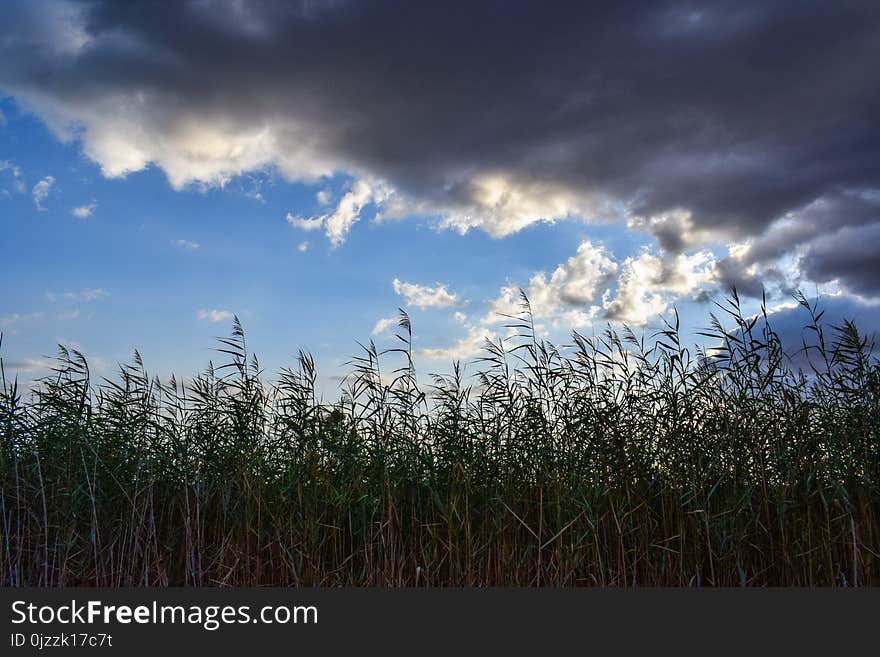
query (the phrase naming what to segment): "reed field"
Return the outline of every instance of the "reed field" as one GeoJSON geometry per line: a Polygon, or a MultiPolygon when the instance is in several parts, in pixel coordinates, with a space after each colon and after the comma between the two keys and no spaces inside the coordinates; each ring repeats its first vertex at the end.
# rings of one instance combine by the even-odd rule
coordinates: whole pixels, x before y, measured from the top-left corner
{"type": "Polygon", "coordinates": [[[0,414],[1,581],[4,586],[730,586],[859,586],[880,585],[880,366],[870,343],[851,322],[827,326],[819,310],[801,297],[805,328],[801,344],[783,344],[766,313],[745,317],[735,292],[716,309],[703,333],[706,351],[686,345],[675,316],[657,333],[607,329],[558,347],[537,336],[526,298],[506,340],[486,343],[482,357],[445,375],[416,376],[410,321],[402,311],[395,348],[380,350],[370,342],[353,359],[338,402],[319,399],[313,358],[302,352],[293,368],[265,376],[236,319],[230,338],[219,340],[216,363],[191,380],[161,382],[148,374],[138,354],[110,380],[93,380],[81,353],[60,349],[54,373],[27,392],[4,372],[0,414]]]}

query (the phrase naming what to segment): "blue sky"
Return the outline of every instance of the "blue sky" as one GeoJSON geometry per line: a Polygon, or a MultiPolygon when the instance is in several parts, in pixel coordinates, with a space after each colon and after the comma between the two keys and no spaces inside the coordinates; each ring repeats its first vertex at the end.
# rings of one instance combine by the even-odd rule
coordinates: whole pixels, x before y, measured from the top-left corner
{"type": "Polygon", "coordinates": [[[874,265],[880,239],[880,172],[871,110],[880,97],[863,49],[876,46],[875,16],[805,14],[802,27],[788,29],[784,11],[746,4],[732,24],[724,2],[693,13],[686,3],[665,2],[652,9],[614,9],[595,21],[588,8],[560,18],[514,2],[500,23],[494,9],[476,5],[466,25],[428,7],[414,8],[249,4],[233,2],[185,3],[178,9],[60,0],[10,4],[0,41],[0,206],[6,274],[0,304],[4,365],[26,380],[43,374],[57,342],[82,349],[98,375],[107,375],[138,348],[152,373],[191,375],[213,358],[213,336],[227,335],[235,313],[269,373],[290,364],[301,347],[315,354],[328,394],[361,340],[391,345],[396,308],[405,307],[412,317],[421,371],[446,370],[452,358],[473,359],[484,336],[505,335],[498,313],[515,309],[517,288],[527,290],[541,335],[565,343],[571,328],[587,333],[624,322],[648,333],[676,307],[691,339],[708,321],[710,304],[734,284],[743,293],[746,312],[757,312],[762,288],[783,325],[792,325],[794,290],[820,295],[835,316],[849,315],[876,329],[880,283],[874,265]],[[532,40],[524,52],[506,46],[511,34],[529,35],[540,27],[550,36],[532,40]],[[735,68],[730,50],[752,54],[753,69],[735,68]],[[780,108],[813,100],[779,122],[780,108]],[[591,39],[571,34],[570,24],[597,31],[591,39]],[[769,87],[762,71],[778,76],[769,87]]]}
{"type": "MultiPolygon", "coordinates": [[[[321,232],[297,230],[286,221],[286,215],[320,215],[319,191],[337,200],[352,186],[349,176],[335,176],[312,185],[289,183],[270,169],[245,174],[219,187],[190,186],[176,191],[156,166],[121,178],[105,178],[97,165],[82,154],[79,142],[61,143],[37,117],[23,113],[9,97],[0,104],[6,121],[0,129],[0,158],[19,168],[18,178],[9,170],[2,172],[2,195],[7,271],[13,276],[0,303],[5,359],[25,375],[43,374],[45,356],[52,356],[57,343],[80,348],[103,376],[139,349],[152,372],[190,374],[208,365],[215,336],[229,333],[232,312],[238,315],[256,352],[270,371],[291,363],[299,348],[311,351],[328,376],[344,371],[344,362],[359,350],[356,340],[391,344],[394,328],[371,336],[378,321],[406,307],[412,318],[419,348],[450,348],[468,332],[454,314],[482,317],[504,285],[525,286],[537,271],[549,272],[572,255],[583,240],[601,243],[619,258],[638,254],[639,245],[626,230],[613,224],[572,222],[540,223],[502,239],[475,229],[465,234],[439,227],[435,216],[375,222],[370,207],[342,245],[333,248],[321,232]],[[393,280],[434,288],[440,284],[457,297],[456,304],[434,308],[414,306],[394,290],[393,280]],[[33,189],[49,176],[54,180],[38,207],[33,189]],[[77,208],[88,208],[88,216],[75,216],[77,208]]],[[[424,360],[429,369],[446,370],[451,357],[424,360]]],[[[547,332],[555,339],[566,339],[565,326],[547,332]]]]}

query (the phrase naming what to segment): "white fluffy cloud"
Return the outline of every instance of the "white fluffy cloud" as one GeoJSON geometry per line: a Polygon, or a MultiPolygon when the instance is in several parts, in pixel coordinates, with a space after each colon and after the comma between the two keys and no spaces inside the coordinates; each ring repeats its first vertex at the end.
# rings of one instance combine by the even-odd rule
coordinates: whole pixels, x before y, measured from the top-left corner
{"type": "Polygon", "coordinates": [[[334,212],[324,217],[325,232],[333,247],[337,246],[345,240],[353,224],[359,221],[361,211],[365,205],[373,201],[380,203],[387,194],[384,185],[371,184],[363,180],[357,180],[352,189],[343,196],[334,212]]]}
{"type": "Polygon", "coordinates": [[[40,211],[45,210],[42,204],[44,200],[48,197],[55,180],[53,176],[46,176],[34,185],[32,192],[33,199],[36,207],[40,211]]]}
{"type": "Polygon", "coordinates": [[[395,316],[393,317],[380,318],[376,323],[371,331],[371,335],[376,336],[385,333],[390,328],[397,325],[399,321],[399,317],[395,316]]]}
{"type": "Polygon", "coordinates": [[[423,308],[430,307],[445,307],[458,306],[460,302],[456,294],[449,292],[446,285],[438,283],[434,286],[430,286],[405,282],[395,278],[392,282],[394,292],[405,298],[407,305],[423,308]]]}
{"type": "Polygon", "coordinates": [[[487,339],[498,340],[498,332],[490,327],[482,324],[469,327],[466,335],[447,347],[437,347],[421,348],[416,351],[420,357],[430,360],[442,361],[459,360],[465,360],[475,357],[481,353],[487,339]]]}
{"type": "Polygon", "coordinates": [[[524,180],[507,173],[479,174],[460,183],[456,197],[460,201],[455,204],[441,204],[434,208],[434,212],[443,216],[442,225],[464,233],[473,228],[482,229],[494,237],[503,237],[519,231],[528,226],[541,221],[549,222],[571,218],[587,219],[599,215],[607,216],[612,212],[610,200],[602,195],[577,192],[560,185],[542,181],[524,180]]]}
{"type": "Polygon", "coordinates": [[[714,284],[717,280],[714,255],[707,251],[701,251],[691,255],[683,254],[666,258],[644,251],[639,256],[627,258],[622,264],[616,294],[612,299],[610,292],[602,299],[606,316],[610,319],[630,324],[643,325],[666,310],[671,302],[714,284]]]}
{"type": "Polygon", "coordinates": [[[344,242],[354,224],[360,220],[362,211],[366,205],[373,203],[379,206],[391,194],[391,190],[385,183],[360,179],[355,181],[350,190],[342,196],[333,212],[306,218],[287,214],[286,219],[291,226],[300,230],[309,231],[323,229],[332,246],[337,247],[344,242]]]}
{"type": "Polygon", "coordinates": [[[72,215],[78,218],[86,218],[91,216],[97,207],[97,203],[93,200],[91,203],[73,208],[71,212],[72,215]]]}
{"type": "MultiPolygon", "coordinates": [[[[603,309],[596,303],[613,280],[617,265],[603,246],[585,240],[579,246],[576,254],[558,266],[549,276],[543,270],[535,273],[524,290],[529,300],[534,319],[540,323],[548,323],[555,328],[582,328],[591,324],[603,309]]],[[[474,323],[462,312],[456,311],[452,318],[467,330],[467,334],[449,346],[419,349],[420,356],[434,360],[467,359],[479,354],[488,338],[496,341],[500,336],[498,326],[521,312],[520,288],[515,285],[505,285],[499,292],[498,296],[487,302],[488,312],[474,323]]],[[[430,287],[407,284],[395,279],[395,291],[413,299],[421,301],[422,305],[445,306],[456,306],[457,298],[446,290],[445,286],[430,287]]]]}
{"type": "Polygon", "coordinates": [[[214,309],[208,310],[198,310],[197,317],[199,320],[203,320],[211,322],[218,322],[232,320],[234,315],[231,311],[214,309]]]}
{"type": "Polygon", "coordinates": [[[124,177],[154,164],[164,171],[171,185],[177,190],[194,183],[223,186],[237,176],[273,166],[288,180],[313,182],[330,175],[338,168],[326,160],[307,127],[282,119],[255,126],[249,121],[221,115],[208,116],[161,107],[162,98],[146,89],[139,89],[91,99],[82,98],[63,105],[50,104],[40,95],[20,94],[19,98],[38,111],[53,131],[64,140],[82,139],[85,154],[100,165],[103,175],[109,178],[124,177]]]}
{"type": "MultiPolygon", "coordinates": [[[[676,255],[658,254],[645,250],[618,263],[604,246],[584,240],[574,255],[556,267],[550,275],[542,271],[536,272],[522,289],[528,298],[537,333],[541,335],[590,327],[600,320],[619,321],[634,325],[644,325],[665,311],[671,303],[688,296],[715,288],[718,278],[715,257],[707,251],[676,255]]],[[[464,359],[479,355],[486,338],[497,340],[501,335],[498,326],[521,314],[523,308],[519,285],[509,284],[501,288],[498,295],[488,301],[486,314],[476,321],[457,311],[452,318],[466,329],[466,334],[451,345],[419,349],[423,357],[437,360],[464,359]]]]}
{"type": "Polygon", "coordinates": [[[314,218],[304,218],[287,213],[286,220],[291,226],[300,230],[308,232],[319,230],[324,226],[324,219],[322,215],[314,218]]]}
{"type": "MultiPolygon", "coordinates": [[[[607,289],[619,267],[603,246],[584,241],[580,245],[576,254],[558,266],[549,277],[542,270],[533,275],[524,290],[530,302],[532,312],[535,319],[549,321],[552,325],[573,328],[581,328],[590,325],[602,309],[595,303],[607,289]]],[[[520,308],[519,288],[513,284],[502,288],[498,297],[491,302],[489,316],[484,320],[488,323],[504,321],[504,315],[516,315],[520,308]]]]}

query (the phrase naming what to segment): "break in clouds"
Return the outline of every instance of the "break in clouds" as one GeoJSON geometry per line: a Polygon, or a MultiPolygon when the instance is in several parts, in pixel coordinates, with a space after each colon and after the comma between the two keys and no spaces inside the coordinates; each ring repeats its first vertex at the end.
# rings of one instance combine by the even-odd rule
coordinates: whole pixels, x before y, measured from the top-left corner
{"type": "Polygon", "coordinates": [[[743,2],[573,3],[569,6],[511,2],[455,3],[247,2],[202,0],[184,3],[90,2],[15,2],[5,5],[0,51],[0,88],[64,139],[76,139],[107,176],[122,176],[155,164],[174,186],[222,183],[245,172],[270,168],[289,180],[314,182],[339,173],[353,177],[352,188],[318,217],[287,216],[298,230],[320,230],[337,247],[367,210],[380,219],[431,216],[442,226],[462,231],[479,229],[499,238],[541,221],[618,222],[657,244],[650,253],[580,272],[582,252],[554,273],[531,281],[537,292],[559,288],[549,304],[599,308],[608,318],[638,319],[673,295],[732,285],[752,296],[771,285],[781,294],[803,284],[826,284],[864,302],[880,297],[880,270],[874,264],[880,243],[880,17],[876,2],[743,2]],[[599,295],[610,273],[618,276],[616,297],[588,299],[571,281],[584,278],[599,295]]]}

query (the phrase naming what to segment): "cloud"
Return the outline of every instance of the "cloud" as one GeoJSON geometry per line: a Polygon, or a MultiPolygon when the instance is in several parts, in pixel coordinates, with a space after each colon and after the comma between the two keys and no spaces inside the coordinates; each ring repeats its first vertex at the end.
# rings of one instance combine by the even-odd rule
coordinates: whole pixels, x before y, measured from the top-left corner
{"type": "Polygon", "coordinates": [[[53,176],[46,176],[34,185],[32,192],[34,203],[37,209],[41,211],[45,210],[42,203],[48,196],[55,180],[53,176]]]}
{"type": "Polygon", "coordinates": [[[6,171],[10,172],[13,178],[13,188],[16,193],[25,193],[26,189],[22,176],[20,167],[14,163],[8,160],[0,160],[0,172],[6,171]]]}
{"type": "Polygon", "coordinates": [[[72,215],[78,218],[86,218],[91,216],[97,207],[97,203],[93,201],[86,205],[76,207],[71,210],[72,215]]]}
{"type": "Polygon", "coordinates": [[[109,292],[102,288],[83,288],[82,290],[76,291],[70,291],[61,293],[47,292],[46,295],[49,301],[53,302],[60,299],[65,301],[74,302],[85,302],[85,303],[103,300],[109,296],[109,292]]]}
{"type": "Polygon", "coordinates": [[[332,198],[332,191],[329,189],[321,189],[316,194],[316,199],[319,204],[323,206],[328,205],[332,198]]]}
{"type": "Polygon", "coordinates": [[[642,326],[665,311],[671,302],[714,285],[717,280],[714,255],[704,250],[691,255],[679,254],[669,259],[644,250],[639,256],[627,258],[622,264],[615,294],[607,293],[603,299],[604,317],[617,321],[642,326]]]}
{"type": "MultiPolygon", "coordinates": [[[[424,3],[242,3],[232,0],[149,6],[108,0],[77,4],[59,1],[45,3],[13,2],[4,7],[5,28],[0,44],[0,87],[25,109],[37,113],[62,140],[76,140],[107,176],[122,176],[155,164],[177,188],[193,183],[221,185],[238,175],[271,167],[288,180],[322,184],[325,177],[343,173],[356,181],[333,211],[309,219],[338,247],[372,203],[379,218],[434,217],[439,225],[463,232],[477,228],[500,238],[542,221],[623,221],[634,230],[650,232],[669,256],[719,243],[755,241],[787,216],[800,231],[815,204],[836,203],[841,193],[870,194],[879,190],[880,80],[873,72],[880,55],[880,15],[870,3],[837,3],[831,12],[821,3],[707,2],[696,15],[689,0],[662,0],[656,3],[583,3],[550,13],[529,2],[506,5],[502,15],[492,3],[468,5],[467,20],[441,5],[424,3]]],[[[817,227],[811,242],[858,221],[853,205],[842,204],[817,227]]],[[[760,279],[771,263],[760,259],[755,275],[760,279]]],[[[779,241],[784,257],[800,246],[779,241]]]]}
{"type": "MultiPolygon", "coordinates": [[[[523,289],[529,300],[533,315],[536,320],[545,320],[555,327],[580,328],[591,325],[601,309],[599,303],[602,295],[614,281],[619,266],[604,247],[585,240],[579,246],[576,254],[560,265],[549,276],[543,271],[536,272],[523,289]]],[[[489,303],[489,315],[483,320],[486,325],[508,321],[506,316],[516,316],[521,310],[520,287],[512,284],[502,287],[498,296],[489,303]]]]}
{"type": "Polygon", "coordinates": [[[448,199],[428,202],[403,204],[394,214],[401,215],[407,213],[436,214],[443,217],[441,226],[454,229],[463,234],[474,228],[478,228],[495,237],[504,237],[517,232],[535,223],[574,218],[588,218],[596,216],[615,217],[619,212],[612,207],[612,200],[599,192],[574,191],[554,182],[523,179],[514,174],[502,172],[475,175],[471,180],[455,184],[448,199]]]}
{"type": "Polygon", "coordinates": [[[665,252],[676,254],[698,245],[712,241],[713,237],[711,231],[702,231],[695,226],[691,211],[678,209],[648,217],[636,215],[629,216],[628,227],[633,230],[637,230],[651,233],[655,238],[660,249],[665,252]]]}
{"type": "Polygon", "coordinates": [[[0,326],[5,327],[11,327],[20,323],[45,318],[45,313],[40,311],[40,312],[27,313],[23,314],[18,313],[14,313],[0,317],[0,326]]]}
{"type": "Polygon", "coordinates": [[[304,253],[308,251],[309,247],[309,242],[307,241],[303,241],[297,246],[297,250],[301,253],[304,253]]]}
{"type": "Polygon", "coordinates": [[[324,226],[324,217],[322,216],[310,219],[294,216],[290,213],[287,213],[286,220],[290,225],[297,229],[309,232],[319,230],[324,226]]]}
{"type": "Polygon", "coordinates": [[[377,321],[372,330],[370,335],[376,336],[382,334],[398,324],[400,318],[394,315],[393,317],[381,318],[377,321]]]}
{"type": "Polygon", "coordinates": [[[311,231],[323,229],[333,248],[337,247],[344,242],[353,225],[360,220],[362,210],[367,204],[374,203],[381,204],[390,193],[385,184],[361,179],[354,182],[351,190],[344,194],[333,212],[308,218],[293,216],[290,212],[286,216],[287,222],[295,228],[306,231],[311,231]]]}
{"type": "Polygon", "coordinates": [[[272,184],[273,180],[271,172],[257,171],[255,175],[248,175],[239,180],[239,187],[240,191],[245,197],[262,204],[267,202],[262,189],[268,184],[272,184]]]}
{"type": "Polygon", "coordinates": [[[593,326],[600,320],[623,322],[634,325],[644,325],[665,311],[671,304],[685,297],[703,295],[717,287],[716,258],[708,251],[674,255],[652,252],[647,245],[638,256],[631,256],[618,263],[604,246],[585,239],[579,246],[576,253],[558,266],[549,275],[543,271],[534,272],[527,285],[519,286],[512,282],[502,286],[497,295],[486,303],[487,312],[475,321],[457,310],[452,318],[466,329],[466,334],[450,345],[419,349],[419,353],[429,359],[444,360],[469,358],[479,354],[487,338],[497,341],[502,335],[498,327],[521,315],[523,310],[521,291],[526,294],[537,334],[543,337],[559,331],[581,330],[593,326]]]}
{"type": "MultiPolygon", "coordinates": [[[[825,366],[818,354],[813,351],[806,355],[803,350],[804,344],[811,346],[817,345],[816,332],[809,328],[810,318],[809,312],[797,302],[790,301],[773,308],[769,314],[770,325],[779,337],[793,367],[810,371],[810,363],[822,370],[825,366]]],[[[810,298],[809,303],[816,306],[819,312],[823,313],[820,322],[823,326],[826,344],[831,345],[836,336],[835,326],[842,326],[845,319],[853,321],[863,337],[868,337],[868,343],[878,340],[877,330],[880,325],[880,304],[868,303],[838,294],[810,298]]],[[[763,320],[759,317],[758,331],[762,328],[763,320]]]]}
{"type": "Polygon", "coordinates": [[[469,327],[466,335],[447,347],[438,347],[420,348],[416,350],[417,355],[425,359],[438,361],[463,360],[471,359],[482,353],[487,339],[495,341],[499,337],[497,331],[483,325],[469,327]]]}
{"type": "Polygon", "coordinates": [[[424,285],[405,282],[396,278],[391,282],[395,293],[404,297],[407,305],[420,308],[433,307],[441,308],[461,305],[456,294],[449,292],[446,285],[439,283],[432,287],[424,285]]]}
{"type": "Polygon", "coordinates": [[[618,268],[603,246],[595,245],[588,241],[584,241],[579,245],[577,254],[556,268],[549,279],[541,271],[531,278],[527,293],[534,310],[538,310],[536,316],[562,314],[572,326],[581,326],[587,321],[582,309],[592,303],[603,290],[612,280],[618,268]]]}
{"type": "Polygon", "coordinates": [[[212,322],[219,322],[232,320],[235,316],[232,312],[225,310],[216,310],[218,309],[206,310],[203,309],[198,311],[197,316],[198,319],[212,322]]]}
{"type": "Polygon", "coordinates": [[[4,369],[10,372],[26,373],[48,371],[57,365],[53,360],[42,358],[25,358],[21,359],[4,360],[4,369]]]}
{"type": "Polygon", "coordinates": [[[866,297],[880,297],[880,223],[874,223],[866,226],[842,228],[837,232],[810,245],[798,264],[805,275],[818,282],[838,281],[847,292],[866,297]]]}
{"type": "Polygon", "coordinates": [[[200,248],[201,245],[198,242],[182,239],[171,240],[171,244],[175,247],[181,249],[185,251],[194,251],[200,248]]]}
{"type": "MultiPolygon", "coordinates": [[[[880,248],[880,234],[877,230],[880,220],[880,193],[861,190],[843,189],[790,212],[769,224],[759,235],[728,245],[729,255],[717,263],[719,279],[724,287],[734,286],[742,293],[759,297],[763,289],[774,287],[788,295],[796,288],[829,281],[847,276],[847,265],[855,265],[855,261],[850,262],[845,254],[851,249],[862,250],[862,261],[880,248]]],[[[880,295],[880,279],[863,275],[855,285],[865,295],[880,295]]]]}

